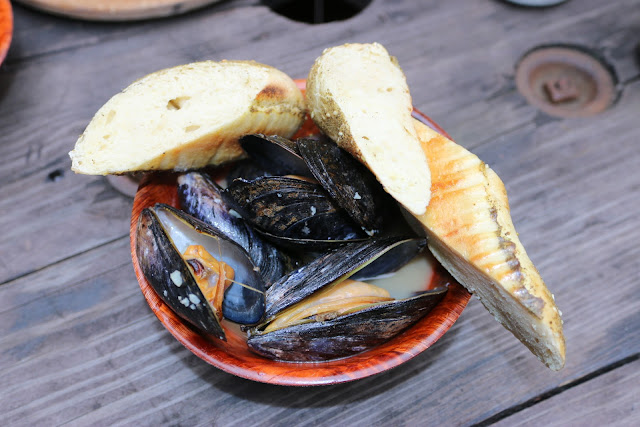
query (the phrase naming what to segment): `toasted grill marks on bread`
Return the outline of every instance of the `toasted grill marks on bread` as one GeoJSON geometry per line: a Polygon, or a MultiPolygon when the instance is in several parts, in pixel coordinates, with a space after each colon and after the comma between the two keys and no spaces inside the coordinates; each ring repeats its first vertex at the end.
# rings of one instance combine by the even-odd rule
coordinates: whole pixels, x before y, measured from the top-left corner
{"type": "Polygon", "coordinates": [[[495,172],[470,152],[416,120],[415,126],[424,151],[428,159],[432,181],[431,201],[425,214],[417,217],[427,232],[429,247],[436,257],[458,281],[475,294],[496,319],[519,339],[544,363],[553,370],[559,370],[564,366],[565,348],[561,316],[550,293],[519,240],[511,219],[505,187],[495,172]]]}
{"type": "Polygon", "coordinates": [[[410,211],[416,214],[423,214],[429,201],[430,189],[430,176],[426,158],[419,145],[411,117],[412,103],[405,77],[397,62],[380,44],[349,44],[328,49],[315,61],[307,81],[307,99],[311,117],[319,128],[339,145],[369,167],[387,191],[410,211]]]}
{"type": "Polygon", "coordinates": [[[70,154],[73,170],[78,173],[101,175],[146,170],[190,169],[225,163],[242,157],[244,153],[237,142],[238,138],[249,133],[277,134],[287,137],[292,135],[302,123],[305,112],[302,94],[291,79],[283,73],[271,67],[251,61],[205,61],[180,66],[155,72],[137,81],[108,101],[96,114],[76,143],[74,150],[70,154]]]}

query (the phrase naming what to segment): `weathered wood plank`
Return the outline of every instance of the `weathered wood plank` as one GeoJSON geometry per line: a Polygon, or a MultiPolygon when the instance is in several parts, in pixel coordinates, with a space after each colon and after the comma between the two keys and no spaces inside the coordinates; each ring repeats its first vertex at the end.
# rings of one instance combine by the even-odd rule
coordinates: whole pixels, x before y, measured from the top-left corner
{"type": "MultiPolygon", "coordinates": [[[[125,31],[112,33],[93,25],[50,28],[22,39],[24,55],[0,69],[0,235],[0,283],[20,276],[0,287],[0,412],[7,424],[114,424],[326,424],[467,424],[478,422],[640,351],[640,319],[637,310],[640,275],[637,220],[640,154],[637,149],[637,112],[640,108],[638,68],[632,53],[640,20],[636,1],[609,3],[587,0],[540,11],[509,7],[505,2],[476,2],[472,7],[461,2],[377,2],[353,20],[316,27],[289,22],[259,7],[228,11],[218,15],[202,12],[171,20],[132,25],[125,31]],[[556,296],[564,315],[568,347],[568,366],[558,375],[547,371],[473,300],[453,329],[427,353],[389,373],[342,386],[307,389],[276,387],[240,380],[202,363],[168,335],[146,306],[130,266],[127,237],[130,201],[116,194],[103,179],[72,175],[66,154],[93,112],[111,95],[146,71],[202,58],[249,57],[276,65],[295,77],[303,77],[322,47],[349,41],[381,40],[404,64],[417,105],[446,127],[460,143],[473,149],[503,177],[509,191],[514,221],[527,250],[556,296]],[[513,89],[511,64],[529,47],[547,41],[579,42],[602,48],[627,83],[620,102],[606,113],[589,119],[551,120],[527,105],[513,89]],[[64,170],[62,179],[50,181],[48,175],[58,170],[64,170]],[[41,49],[32,45],[48,37],[41,49]],[[81,37],[97,37],[87,44],[81,37]]],[[[542,412],[552,414],[567,391],[549,400],[542,412]]]]}
{"type": "Polygon", "coordinates": [[[534,130],[511,135],[510,143],[495,142],[494,150],[504,146],[504,152],[495,152],[488,144],[481,147],[487,157],[505,155],[513,161],[500,163],[507,173],[518,164],[535,161],[535,170],[509,184],[517,228],[564,311],[568,349],[568,367],[556,374],[545,369],[474,300],[451,331],[428,352],[395,370],[376,377],[333,387],[298,389],[257,384],[232,377],[202,363],[176,343],[161,327],[146,307],[129,266],[128,241],[122,239],[0,287],[0,343],[0,382],[6,385],[0,392],[0,409],[8,421],[64,423],[71,420],[83,424],[232,423],[282,425],[304,422],[310,425],[321,423],[362,424],[403,422],[464,425],[474,423],[640,351],[640,318],[637,311],[639,274],[634,189],[639,187],[640,175],[617,176],[619,170],[629,170],[639,159],[630,127],[619,129],[616,156],[608,155],[610,147],[598,142],[611,132],[612,123],[628,123],[640,104],[640,82],[630,86],[619,107],[608,112],[609,126],[593,121],[539,145],[530,144],[550,131],[553,122],[534,130]],[[598,190],[611,181],[618,185],[606,187],[609,202],[593,207],[598,190]],[[584,135],[590,135],[593,141],[583,148],[584,135]],[[617,169],[606,164],[616,158],[617,169]],[[574,155],[576,164],[565,164],[574,155]]]}
{"type": "MultiPolygon", "coordinates": [[[[152,30],[166,20],[139,21],[129,22],[105,22],[95,23],[61,17],[35,10],[13,1],[14,21],[14,40],[7,59],[9,66],[33,57],[53,54],[63,51],[82,47],[95,46],[108,40],[129,38],[152,30]]],[[[245,7],[256,5],[260,0],[235,0],[221,2],[207,6],[197,11],[200,18],[205,18],[232,8],[245,7]]],[[[174,16],[170,20],[179,22],[182,16],[174,16]]]]}
{"type": "MultiPolygon", "coordinates": [[[[88,46],[29,61],[0,73],[0,86],[4,88],[4,95],[0,100],[0,179],[5,185],[0,189],[1,209],[11,219],[3,222],[7,234],[20,237],[0,242],[0,251],[8,254],[0,273],[0,283],[126,234],[129,201],[110,190],[102,178],[76,177],[69,171],[68,152],[92,114],[110,96],[144,73],[178,63],[207,58],[252,58],[274,64],[296,77],[304,77],[311,63],[323,47],[355,38],[383,41],[401,60],[411,83],[417,105],[441,122],[460,143],[468,147],[476,146],[527,124],[546,120],[513,91],[511,77],[506,77],[518,55],[529,47],[530,40],[523,35],[514,38],[505,34],[515,26],[534,31],[538,38],[551,29],[568,34],[589,34],[593,43],[610,37],[612,17],[618,17],[616,34],[626,34],[634,28],[640,13],[636,7],[620,17],[621,4],[605,5],[595,1],[583,9],[557,9],[559,18],[549,22],[549,11],[531,15],[531,22],[519,10],[511,10],[499,2],[484,2],[469,15],[466,8],[448,8],[432,5],[421,20],[414,16],[417,5],[390,3],[373,6],[348,23],[335,23],[317,27],[287,21],[262,7],[233,9],[204,20],[196,13],[173,20],[157,21],[157,29],[141,23],[144,30],[123,41],[117,34],[101,42],[100,47],[88,46]],[[481,31],[476,37],[460,39],[448,30],[454,20],[463,20],[469,27],[481,21],[494,31],[481,31]],[[431,31],[440,35],[448,50],[416,43],[428,37],[431,31]],[[33,227],[45,213],[58,227],[56,233],[44,233],[45,223],[33,227]],[[42,249],[28,258],[11,249],[17,243],[21,251],[35,246],[35,235],[42,249]],[[242,22],[242,25],[211,25],[219,20],[242,22]],[[47,176],[61,173],[61,179],[49,183],[47,176]],[[482,47],[491,40],[500,41],[488,50],[482,47]],[[260,33],[248,32],[245,28],[260,28],[260,33]],[[575,19],[570,13],[586,16],[584,20],[575,19]],[[58,246],[59,240],[68,241],[64,248],[58,246]],[[56,195],[56,203],[49,196],[53,191],[56,195]],[[424,26],[426,18],[434,25],[424,26]],[[501,16],[506,23],[498,26],[501,16]]],[[[619,58],[620,65],[634,60],[629,55],[619,58]]]]}
{"type": "Polygon", "coordinates": [[[565,425],[588,426],[610,425],[623,426],[640,425],[640,360],[630,363],[575,387],[569,389],[551,398],[510,416],[495,424],[497,426],[544,426],[565,425]]]}
{"type": "MultiPolygon", "coordinates": [[[[339,407],[326,407],[340,401],[361,411],[368,400],[378,402],[387,389],[409,384],[409,392],[419,395],[422,388],[420,374],[425,365],[410,364],[385,375],[355,383],[331,388],[297,389],[256,384],[229,376],[201,362],[180,346],[162,328],[145,304],[129,265],[128,242],[122,239],[0,288],[0,300],[9,302],[0,312],[0,380],[5,385],[0,392],[0,408],[8,424],[42,422],[58,424],[73,420],[86,424],[119,422],[153,424],[157,422],[183,423],[217,421],[221,423],[240,422],[262,423],[269,420],[282,425],[302,410],[288,410],[288,404],[310,408],[313,415],[308,421],[341,416],[339,407]],[[112,254],[110,264],[96,262],[108,253],[112,254]],[[255,402],[249,410],[243,409],[248,399],[255,402]],[[96,266],[89,275],[86,265],[96,266]],[[51,281],[52,272],[59,280],[51,281]]],[[[400,394],[390,401],[401,407],[413,405],[400,394]]],[[[430,352],[432,358],[438,356],[450,343],[434,347],[430,352]]],[[[471,311],[484,317],[483,310],[477,307],[471,311]]],[[[389,408],[388,418],[393,418],[395,409],[389,408]]],[[[469,346],[467,357],[475,353],[469,346]]],[[[445,356],[438,363],[448,363],[445,356]]]]}
{"type": "MultiPolygon", "coordinates": [[[[72,105],[76,126],[63,147],[69,146],[94,112],[106,99],[143,74],[187,60],[218,58],[230,53],[235,58],[253,58],[269,63],[274,63],[296,77],[305,76],[309,66],[320,50],[331,42],[338,43],[336,35],[343,37],[354,33],[354,26],[359,29],[358,36],[374,40],[379,29],[371,29],[374,10],[369,9],[349,23],[333,23],[319,28],[284,20],[261,6],[228,12],[214,18],[228,22],[243,22],[242,29],[232,25],[216,27],[191,15],[178,21],[162,21],[157,28],[166,43],[150,43],[158,38],[158,33],[147,31],[125,40],[118,38],[103,42],[99,51],[89,47],[59,54],[21,70],[22,79],[15,83],[15,89],[22,92],[21,98],[9,91],[7,98],[25,99],[24,88],[40,91],[46,88],[52,92],[47,107],[52,113],[60,103],[72,105]],[[283,42],[290,38],[285,31],[279,31],[283,25],[290,31],[295,30],[299,37],[283,49],[283,42]],[[255,35],[244,30],[250,25],[265,28],[265,32],[255,35]],[[42,66],[47,66],[50,78],[42,82],[42,66]],[[141,47],[149,45],[148,49],[141,55],[141,47]],[[214,44],[207,42],[213,39],[220,41],[214,44]],[[82,74],[72,72],[83,69],[82,74]],[[65,77],[74,75],[71,81],[65,77]],[[87,94],[86,88],[94,89],[87,94]]],[[[571,33],[590,34],[592,38],[587,44],[592,45],[600,38],[606,38],[615,18],[618,29],[616,33],[633,34],[638,12],[632,9],[620,18],[620,7],[603,6],[595,1],[591,11],[586,7],[580,14],[589,17],[583,21],[574,19],[571,9],[554,18],[553,24],[541,25],[549,21],[549,15],[526,20],[519,14],[501,16],[505,5],[488,2],[476,14],[458,13],[448,20],[431,10],[435,26],[429,29],[445,36],[454,19],[467,20],[459,25],[488,21],[486,27],[494,29],[472,39],[448,37],[446,53],[417,48],[406,39],[420,40],[427,36],[422,21],[408,17],[414,10],[407,6],[393,5],[377,12],[394,17],[387,24],[390,30],[383,41],[400,57],[412,84],[417,106],[426,108],[429,113],[448,112],[512,88],[512,82],[505,89],[502,75],[512,73],[513,65],[524,51],[531,47],[529,39],[538,38],[551,30],[563,30],[566,36],[556,32],[554,36],[567,42],[578,41],[571,37],[571,33]],[[530,24],[522,32],[539,28],[534,35],[505,38],[506,32],[495,32],[498,20],[508,18],[530,24]],[[412,76],[418,72],[429,79],[414,82],[412,76]],[[499,40],[488,52],[480,47],[499,40]],[[395,27],[402,19],[409,20],[401,29],[395,27]],[[425,102],[432,99],[436,106],[432,107],[425,102]]],[[[629,41],[622,50],[624,64],[633,65],[636,76],[638,72],[631,54],[633,45],[629,41]]],[[[19,112],[25,105],[11,103],[6,110],[19,112]]],[[[69,127],[69,117],[54,117],[54,121],[69,127]]],[[[10,91],[12,73],[5,73],[4,79],[10,91]]],[[[35,106],[44,107],[40,98],[35,106]]],[[[6,137],[12,136],[7,128],[6,137]]]]}
{"type": "MultiPolygon", "coordinates": [[[[515,66],[524,53],[534,47],[545,44],[564,43],[576,44],[591,48],[598,52],[614,66],[621,81],[625,82],[639,75],[640,69],[637,64],[634,51],[637,41],[634,35],[639,31],[640,13],[636,7],[626,18],[619,8],[606,10],[594,7],[574,10],[558,16],[552,15],[553,9],[517,15],[526,22],[506,21],[498,10],[484,13],[470,26],[478,31],[468,31],[467,37],[456,37],[442,44],[426,44],[424,55],[435,63],[412,68],[413,62],[428,62],[419,56],[409,59],[409,63],[402,63],[411,84],[413,98],[417,107],[424,111],[445,128],[459,143],[472,148],[525,124],[553,119],[534,108],[516,91],[514,82],[515,66]],[[488,38],[481,43],[476,42],[484,36],[488,38]],[[469,46],[467,51],[458,45],[469,46]],[[619,25],[621,19],[626,22],[619,25]]],[[[457,24],[454,17],[447,22],[450,28],[463,23],[457,24]]]]}
{"type": "Polygon", "coordinates": [[[89,178],[73,175],[70,171],[53,167],[49,167],[21,180],[4,185],[0,192],[0,207],[4,220],[0,228],[4,238],[0,244],[1,261],[0,266],[2,281],[29,273],[49,264],[69,257],[96,246],[127,235],[130,218],[131,200],[121,195],[109,185],[105,178],[89,178]],[[58,171],[63,172],[63,178],[52,180],[47,176],[58,171]]]}

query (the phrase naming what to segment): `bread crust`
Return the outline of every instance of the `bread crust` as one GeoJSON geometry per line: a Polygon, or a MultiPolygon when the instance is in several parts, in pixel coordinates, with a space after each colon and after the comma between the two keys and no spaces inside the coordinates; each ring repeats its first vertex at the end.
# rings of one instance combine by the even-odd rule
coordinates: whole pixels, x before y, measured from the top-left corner
{"type": "Polygon", "coordinates": [[[203,61],[158,71],[141,78],[113,97],[99,109],[69,154],[72,160],[72,170],[78,173],[95,175],[118,174],[135,171],[195,169],[210,165],[219,165],[245,156],[237,141],[241,136],[251,133],[277,134],[286,137],[292,136],[302,123],[305,115],[304,98],[293,80],[275,68],[252,61],[203,61]]]}
{"type": "Polygon", "coordinates": [[[417,217],[427,233],[429,247],[433,254],[457,280],[471,292],[475,294],[496,319],[519,339],[546,365],[553,370],[562,369],[565,361],[565,344],[560,313],[551,294],[521,244],[511,219],[506,190],[498,175],[475,155],[421,123],[415,120],[416,129],[432,173],[432,198],[425,214],[417,217]]]}
{"type": "Polygon", "coordinates": [[[311,68],[307,81],[307,99],[311,117],[318,127],[341,147],[349,152],[371,170],[389,194],[414,214],[424,214],[430,195],[430,174],[425,155],[420,148],[412,121],[412,104],[406,79],[396,60],[378,43],[366,44],[348,44],[326,49],[311,68]]]}

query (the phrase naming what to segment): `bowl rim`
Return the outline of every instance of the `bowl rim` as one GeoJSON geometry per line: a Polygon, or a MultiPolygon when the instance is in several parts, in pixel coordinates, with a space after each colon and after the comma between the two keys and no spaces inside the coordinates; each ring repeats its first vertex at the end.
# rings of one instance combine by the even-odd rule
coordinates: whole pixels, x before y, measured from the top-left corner
{"type": "MultiPolygon", "coordinates": [[[[138,218],[143,209],[154,204],[159,196],[163,202],[174,206],[178,205],[177,194],[176,173],[160,172],[146,175],[142,180],[134,198],[130,228],[130,240],[132,261],[139,285],[147,303],[163,325],[181,344],[202,360],[226,372],[239,377],[263,383],[292,386],[309,386],[337,384],[356,380],[387,371],[410,360],[434,344],[456,321],[466,306],[471,295],[441,268],[440,279],[446,278],[449,290],[442,301],[417,323],[392,339],[368,351],[344,358],[323,362],[285,362],[268,359],[252,353],[251,359],[256,358],[257,363],[251,364],[240,355],[233,354],[226,350],[226,344],[209,339],[198,332],[177,316],[157,295],[142,273],[136,254],[136,231],[138,218]]],[[[414,117],[448,137],[445,131],[426,115],[414,109],[414,117]]],[[[297,84],[303,89],[305,80],[296,80],[297,84]]]]}
{"type": "Polygon", "coordinates": [[[12,40],[13,32],[13,14],[11,4],[9,0],[0,0],[0,64],[2,64],[8,52],[12,40]]]}

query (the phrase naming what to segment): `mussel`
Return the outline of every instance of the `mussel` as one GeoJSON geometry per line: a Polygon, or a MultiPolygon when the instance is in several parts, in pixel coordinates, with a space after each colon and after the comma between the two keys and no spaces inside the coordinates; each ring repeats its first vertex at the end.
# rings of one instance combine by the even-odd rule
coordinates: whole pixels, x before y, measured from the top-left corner
{"type": "Polygon", "coordinates": [[[408,299],[375,304],[356,312],[329,320],[294,325],[266,333],[255,333],[250,335],[247,342],[251,350],[268,358],[287,361],[324,361],[348,356],[359,353],[379,345],[392,338],[427,314],[444,296],[447,288],[439,288],[408,299]]]}
{"type": "Polygon", "coordinates": [[[178,195],[181,208],[189,214],[211,226],[246,250],[257,267],[265,282],[266,287],[294,268],[298,262],[293,258],[264,239],[250,227],[246,223],[240,216],[225,200],[227,196],[222,189],[205,173],[192,171],[178,176],[178,195]]]}
{"type": "MultiPolygon", "coordinates": [[[[333,252],[329,252],[305,265],[291,272],[272,285],[266,294],[266,300],[265,321],[270,321],[277,313],[298,302],[322,288],[350,277],[354,277],[361,271],[389,272],[398,268],[399,264],[407,261],[406,256],[396,257],[397,254],[411,253],[413,258],[424,249],[427,241],[423,238],[391,237],[387,238],[377,238],[347,245],[333,252]]],[[[368,278],[375,274],[367,274],[368,278]]]]}
{"type": "Polygon", "coordinates": [[[354,223],[344,211],[330,198],[319,184],[299,177],[285,176],[287,177],[264,177],[249,181],[237,179],[230,183],[226,191],[234,201],[234,206],[247,221],[266,235],[305,241],[317,241],[319,246],[355,239],[362,239],[367,237],[358,225],[354,223]]]}
{"type": "Polygon", "coordinates": [[[319,249],[334,248],[348,240],[365,238],[381,234],[390,212],[396,205],[371,172],[348,153],[326,138],[313,139],[304,137],[294,141],[279,137],[256,134],[243,137],[240,142],[248,155],[258,166],[258,172],[243,168],[250,175],[231,181],[228,192],[246,218],[264,234],[281,245],[319,249]],[[317,201],[308,196],[310,192],[322,201],[317,201]],[[261,169],[267,171],[260,177],[256,177],[261,169]],[[282,199],[273,199],[274,194],[282,199]]]}
{"type": "Polygon", "coordinates": [[[416,322],[430,311],[446,295],[446,287],[425,291],[405,299],[395,300],[384,290],[373,285],[349,279],[356,271],[373,264],[385,254],[405,244],[415,245],[417,239],[390,238],[386,239],[374,239],[361,243],[349,245],[332,252],[289,274],[274,284],[267,293],[267,308],[264,321],[258,326],[249,330],[248,345],[251,350],[268,358],[289,361],[322,361],[356,354],[383,343],[416,322]]]}
{"type": "Polygon", "coordinates": [[[151,208],[144,209],[139,218],[137,229],[137,257],[144,275],[159,296],[176,314],[203,331],[225,340],[225,334],[220,322],[221,318],[245,325],[257,324],[261,319],[265,308],[264,282],[246,251],[211,227],[183,212],[164,204],[158,204],[151,208]]]}
{"type": "Polygon", "coordinates": [[[343,208],[354,221],[358,223],[367,234],[371,236],[379,234],[382,228],[387,208],[394,203],[370,171],[348,153],[329,140],[317,140],[302,138],[296,141],[299,152],[313,175],[339,206],[343,208]]]}

